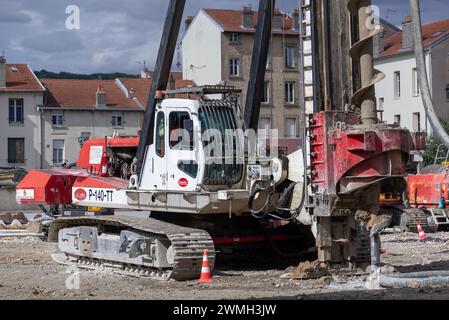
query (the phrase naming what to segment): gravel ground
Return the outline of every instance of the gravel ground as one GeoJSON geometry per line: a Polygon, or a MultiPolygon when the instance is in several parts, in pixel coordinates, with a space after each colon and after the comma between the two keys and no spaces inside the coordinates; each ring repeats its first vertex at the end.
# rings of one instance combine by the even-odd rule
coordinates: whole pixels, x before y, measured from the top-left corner
{"type": "MultiPolygon", "coordinates": [[[[371,291],[364,288],[365,277],[352,277],[334,276],[315,280],[301,281],[281,279],[286,267],[273,268],[269,270],[255,271],[247,266],[241,268],[237,265],[217,268],[212,285],[199,285],[196,281],[182,282],[169,281],[165,282],[116,275],[104,270],[94,271],[80,271],[80,290],[70,290],[66,289],[67,268],[52,261],[50,254],[56,251],[56,246],[34,238],[12,238],[8,239],[0,239],[0,300],[9,299],[179,299],[195,300],[208,299],[297,299],[301,300],[318,299],[449,299],[449,288],[414,289],[400,290],[377,290],[371,291]]],[[[383,246],[388,252],[382,256],[383,263],[389,268],[401,272],[428,270],[449,270],[449,233],[432,234],[426,242],[418,243],[416,234],[387,235],[383,237],[383,246]]]]}

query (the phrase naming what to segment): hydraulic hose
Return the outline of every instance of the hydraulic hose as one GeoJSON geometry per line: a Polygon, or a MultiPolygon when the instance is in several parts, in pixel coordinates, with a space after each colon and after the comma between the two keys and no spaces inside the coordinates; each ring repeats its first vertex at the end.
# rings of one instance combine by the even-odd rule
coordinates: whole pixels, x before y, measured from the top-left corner
{"type": "Polygon", "coordinates": [[[437,115],[436,114],[431,96],[425,60],[425,56],[421,24],[420,1],[418,0],[410,0],[414,29],[414,34],[415,52],[418,76],[420,84],[422,99],[426,113],[434,133],[443,143],[449,149],[449,136],[446,132],[441,124],[437,115]]]}
{"type": "Polygon", "coordinates": [[[249,198],[248,206],[253,216],[257,219],[265,219],[267,216],[268,206],[270,205],[272,193],[273,192],[268,189],[262,188],[256,183],[254,183],[249,198]],[[259,193],[264,192],[262,191],[267,191],[268,193],[267,199],[263,206],[259,209],[254,209],[254,201],[259,193]]]}
{"type": "Polygon", "coordinates": [[[283,208],[286,206],[286,202],[291,196],[293,190],[297,183],[292,183],[286,189],[279,200],[277,204],[272,201],[273,194],[275,190],[273,186],[266,188],[262,188],[255,182],[250,193],[248,205],[251,212],[254,217],[258,219],[264,219],[268,217],[278,220],[287,221],[291,221],[295,220],[298,216],[305,203],[305,199],[303,197],[300,205],[297,209],[283,208]],[[257,195],[262,192],[266,192],[268,193],[266,202],[264,204],[260,209],[254,209],[254,202],[257,195]],[[269,213],[270,205],[274,207],[279,214],[279,215],[269,213]],[[282,216],[282,213],[288,213],[291,215],[287,217],[282,216]]]}

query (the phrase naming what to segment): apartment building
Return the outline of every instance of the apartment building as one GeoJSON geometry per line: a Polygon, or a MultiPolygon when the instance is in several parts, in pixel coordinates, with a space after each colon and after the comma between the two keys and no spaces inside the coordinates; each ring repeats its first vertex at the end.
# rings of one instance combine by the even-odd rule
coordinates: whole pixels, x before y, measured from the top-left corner
{"type": "MultiPolygon", "coordinates": [[[[44,168],[60,165],[65,162],[69,163],[76,162],[82,145],[87,139],[109,137],[115,134],[135,136],[140,128],[141,121],[144,108],[136,96],[131,94],[119,79],[106,81],[90,80],[54,80],[46,79],[41,81],[47,90],[44,103],[39,109],[42,114],[42,140],[46,142],[41,146],[41,151],[44,168]]],[[[150,80],[141,80],[148,86],[150,80]]]]}
{"type": "MultiPolygon", "coordinates": [[[[241,104],[245,105],[258,12],[253,11],[250,6],[246,6],[240,10],[201,9],[195,17],[187,17],[186,22],[186,32],[182,41],[182,50],[183,72],[184,79],[193,81],[197,85],[207,85],[222,84],[233,85],[242,89],[241,104]]],[[[300,109],[299,96],[299,10],[289,14],[281,13],[277,8],[273,15],[273,31],[265,81],[262,107],[259,125],[261,129],[279,129],[280,145],[287,148],[291,151],[298,148],[300,109]]]]}
{"type": "MultiPolygon", "coordinates": [[[[41,115],[41,140],[45,142],[40,146],[40,152],[44,168],[59,166],[64,163],[75,163],[83,143],[90,138],[103,138],[115,135],[126,136],[136,136],[140,132],[152,82],[151,76],[147,72],[145,77],[137,79],[125,78],[104,81],[96,80],[57,80],[45,79],[41,80],[46,90],[44,102],[38,109],[41,115]]],[[[177,88],[189,86],[191,82],[181,80],[180,74],[172,73],[170,79],[170,85],[177,88]]]]}
{"type": "MultiPolygon", "coordinates": [[[[128,136],[136,136],[140,132],[152,82],[152,73],[148,69],[143,70],[141,78],[121,78],[113,80],[84,80],[38,79],[27,64],[7,64],[4,57],[0,55],[0,105],[5,110],[0,118],[0,167],[19,167],[29,170],[33,169],[57,167],[63,164],[76,162],[83,143],[90,138],[103,138],[115,135],[128,136]]],[[[171,72],[168,88],[172,89],[191,86],[193,82],[182,80],[182,74],[178,72],[171,72]]]]}
{"type": "Polygon", "coordinates": [[[27,169],[38,168],[41,166],[40,157],[40,116],[36,106],[42,105],[44,93],[45,89],[36,77],[30,67],[26,64],[7,64],[5,57],[0,56],[0,105],[3,110],[0,120],[0,167],[19,167],[27,169]]]}
{"type": "MultiPolygon", "coordinates": [[[[378,106],[383,120],[392,123],[396,122],[414,132],[425,132],[430,135],[432,131],[427,119],[422,100],[417,73],[414,51],[413,30],[413,25],[411,17],[405,17],[402,27],[402,31],[397,33],[383,42],[375,62],[375,67],[386,74],[386,79],[376,85],[376,94],[378,98],[378,106]]],[[[426,64],[430,86],[436,113],[442,119],[449,120],[449,19],[423,25],[423,38],[425,50],[426,64]]]]}

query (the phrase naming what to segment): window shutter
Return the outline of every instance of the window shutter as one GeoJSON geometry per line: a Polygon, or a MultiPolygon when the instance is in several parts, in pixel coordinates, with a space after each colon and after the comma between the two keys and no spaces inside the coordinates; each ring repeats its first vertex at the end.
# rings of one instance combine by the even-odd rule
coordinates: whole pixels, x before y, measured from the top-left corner
{"type": "Polygon", "coordinates": [[[8,139],[8,163],[15,163],[16,161],[16,152],[15,143],[15,139],[8,139]]]}

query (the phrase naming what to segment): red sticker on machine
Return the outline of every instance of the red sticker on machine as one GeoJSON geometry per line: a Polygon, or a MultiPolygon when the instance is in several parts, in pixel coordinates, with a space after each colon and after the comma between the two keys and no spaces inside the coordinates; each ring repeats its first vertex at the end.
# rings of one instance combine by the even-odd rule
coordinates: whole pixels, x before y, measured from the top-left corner
{"type": "Polygon", "coordinates": [[[184,188],[185,187],[189,186],[188,185],[188,180],[185,178],[181,178],[178,182],[179,186],[184,188]]]}
{"type": "Polygon", "coordinates": [[[87,194],[85,190],[81,189],[77,189],[74,194],[75,198],[80,201],[82,201],[86,199],[87,198],[87,194]]]}

